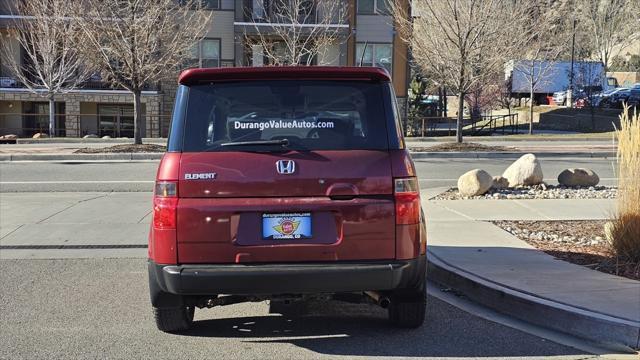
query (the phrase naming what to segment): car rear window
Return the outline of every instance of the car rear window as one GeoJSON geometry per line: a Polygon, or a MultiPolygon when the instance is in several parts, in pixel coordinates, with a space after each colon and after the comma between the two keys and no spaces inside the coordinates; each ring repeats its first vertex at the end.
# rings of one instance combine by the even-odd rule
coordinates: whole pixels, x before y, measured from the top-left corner
{"type": "Polygon", "coordinates": [[[193,85],[189,87],[184,134],[183,151],[279,151],[283,148],[297,150],[347,150],[356,149],[387,150],[388,146],[382,83],[364,81],[284,80],[244,81],[193,85]],[[277,146],[256,142],[285,140],[289,144],[277,146]]]}

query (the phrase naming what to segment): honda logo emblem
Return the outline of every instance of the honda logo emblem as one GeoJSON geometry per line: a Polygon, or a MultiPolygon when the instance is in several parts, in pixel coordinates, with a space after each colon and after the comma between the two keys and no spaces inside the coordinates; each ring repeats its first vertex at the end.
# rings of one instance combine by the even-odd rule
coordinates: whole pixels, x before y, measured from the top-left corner
{"type": "Polygon", "coordinates": [[[281,174],[293,174],[295,171],[295,162],[292,160],[278,160],[276,163],[276,168],[278,173],[281,174]]]}

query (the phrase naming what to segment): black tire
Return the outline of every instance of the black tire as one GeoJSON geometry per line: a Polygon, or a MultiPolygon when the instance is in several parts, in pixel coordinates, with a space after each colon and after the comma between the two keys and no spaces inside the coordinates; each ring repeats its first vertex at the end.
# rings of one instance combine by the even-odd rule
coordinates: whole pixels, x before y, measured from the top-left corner
{"type": "Polygon", "coordinates": [[[182,306],[184,307],[162,308],[153,307],[153,311],[156,324],[159,330],[170,333],[175,332],[187,331],[192,326],[195,309],[193,306],[182,306]]]}
{"type": "Polygon", "coordinates": [[[426,301],[399,301],[397,302],[391,302],[389,309],[389,320],[394,326],[404,328],[417,328],[423,325],[426,315],[426,301]]]}
{"type": "Polygon", "coordinates": [[[388,317],[391,324],[397,327],[404,328],[418,328],[424,323],[426,315],[426,280],[423,275],[417,288],[407,289],[399,289],[392,292],[391,297],[391,302],[388,309],[388,317]]]}

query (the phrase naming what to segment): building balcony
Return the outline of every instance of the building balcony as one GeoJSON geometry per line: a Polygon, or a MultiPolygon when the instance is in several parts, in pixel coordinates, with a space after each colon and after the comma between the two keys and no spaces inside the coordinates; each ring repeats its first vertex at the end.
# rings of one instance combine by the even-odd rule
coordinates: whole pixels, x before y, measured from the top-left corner
{"type": "MultiPolygon", "coordinates": [[[[276,27],[287,27],[296,26],[303,29],[312,29],[320,27],[333,30],[337,29],[346,36],[349,34],[349,25],[346,21],[346,14],[340,17],[338,9],[332,9],[335,15],[328,15],[312,1],[302,2],[301,7],[297,11],[289,9],[283,9],[263,0],[246,0],[243,2],[244,8],[243,15],[236,19],[234,23],[236,32],[238,32],[250,35],[255,34],[267,34],[274,33],[276,27]]],[[[342,10],[347,11],[346,7],[342,10]]]]}
{"type": "MultiPolygon", "coordinates": [[[[127,90],[123,88],[114,86],[112,84],[96,79],[91,79],[84,82],[71,92],[111,92],[115,91],[120,92],[126,92],[127,90]]],[[[12,76],[0,76],[0,91],[27,91],[27,87],[12,76]]],[[[157,86],[146,86],[143,91],[159,92],[160,88],[158,84],[157,86]]]]}

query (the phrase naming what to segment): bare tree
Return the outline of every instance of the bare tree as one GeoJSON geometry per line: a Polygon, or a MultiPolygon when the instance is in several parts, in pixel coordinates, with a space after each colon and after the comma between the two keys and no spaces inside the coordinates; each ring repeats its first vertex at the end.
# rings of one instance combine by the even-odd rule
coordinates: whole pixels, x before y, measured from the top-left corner
{"type": "Polygon", "coordinates": [[[16,2],[15,9],[18,16],[11,34],[17,41],[2,41],[2,49],[8,67],[18,81],[22,83],[30,91],[46,98],[49,103],[49,136],[55,136],[55,98],[57,94],[65,93],[73,89],[86,80],[90,72],[74,44],[80,32],[76,22],[72,18],[78,1],[70,0],[30,0],[16,2]],[[23,56],[18,58],[14,54],[22,52],[23,56]]]}
{"type": "MultiPolygon", "coordinates": [[[[515,123],[515,128],[513,123],[514,115],[512,115],[512,110],[515,104],[515,100],[512,96],[511,91],[511,85],[509,81],[504,79],[504,76],[501,77],[496,79],[495,84],[495,90],[496,104],[503,109],[507,109],[507,116],[510,126],[512,126],[511,131],[515,133],[518,129],[518,122],[515,123]]],[[[506,126],[504,119],[502,125],[503,129],[503,133],[506,126]]],[[[517,119],[517,113],[514,118],[517,119]]]]}
{"type": "Polygon", "coordinates": [[[86,7],[78,17],[83,34],[80,45],[85,47],[106,80],[131,92],[134,99],[134,144],[142,144],[141,128],[144,124],[142,120],[141,95],[143,89],[175,73],[185,61],[186,56],[195,44],[202,38],[211,18],[211,13],[203,11],[200,0],[86,0],[86,7]]]}
{"type": "Polygon", "coordinates": [[[253,49],[260,49],[263,57],[267,59],[270,65],[311,65],[314,59],[319,56],[326,57],[329,46],[336,46],[347,41],[349,29],[345,27],[348,14],[347,3],[343,0],[272,0],[267,7],[255,8],[247,15],[254,18],[254,25],[251,32],[244,32],[245,44],[253,49]]]}
{"type": "Polygon", "coordinates": [[[522,8],[526,15],[521,23],[522,27],[518,32],[519,36],[527,40],[526,46],[520,47],[517,55],[520,59],[513,62],[513,69],[522,75],[527,82],[529,89],[529,134],[533,134],[534,95],[537,87],[546,85],[555,76],[561,75],[553,73],[555,69],[555,61],[559,59],[565,48],[570,35],[563,25],[562,17],[567,15],[555,8],[562,6],[562,2],[546,0],[529,1],[529,6],[522,8]]]}
{"type": "Polygon", "coordinates": [[[403,0],[395,0],[391,5],[396,21],[397,27],[403,39],[409,44],[415,61],[419,67],[441,75],[448,89],[458,93],[457,141],[462,142],[463,117],[465,96],[473,89],[476,84],[483,83],[500,69],[524,40],[512,29],[517,28],[525,15],[517,7],[526,2],[516,2],[508,0],[427,0],[413,1],[411,12],[407,10],[403,0]]]}
{"type": "Polygon", "coordinates": [[[600,61],[604,64],[604,72],[608,71],[609,63],[615,50],[621,51],[633,41],[640,41],[638,30],[638,15],[640,12],[640,0],[577,0],[575,5],[579,12],[579,16],[581,24],[586,30],[600,61]]]}

